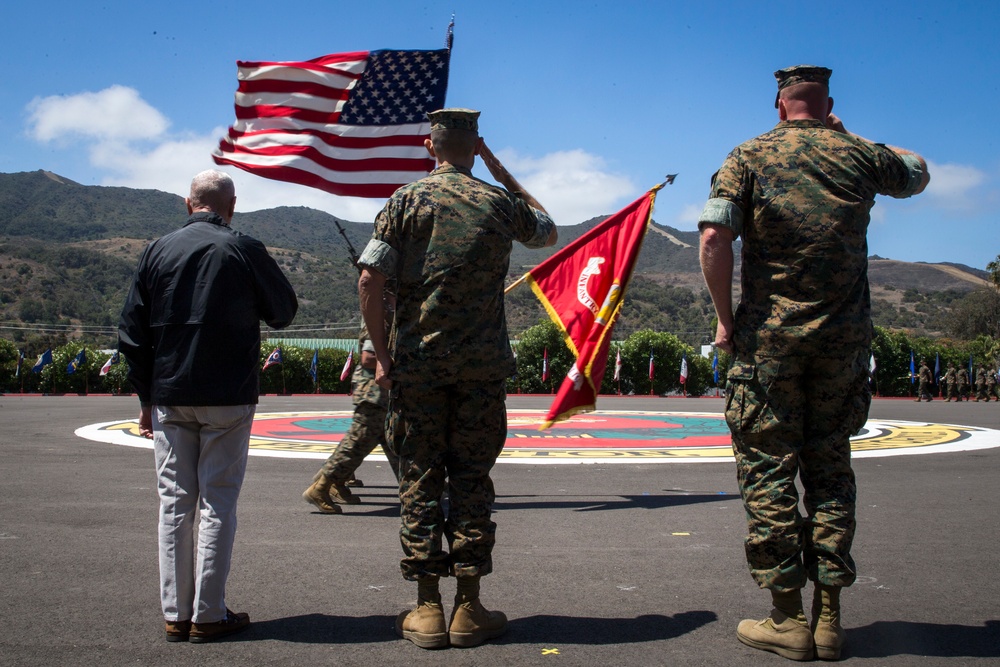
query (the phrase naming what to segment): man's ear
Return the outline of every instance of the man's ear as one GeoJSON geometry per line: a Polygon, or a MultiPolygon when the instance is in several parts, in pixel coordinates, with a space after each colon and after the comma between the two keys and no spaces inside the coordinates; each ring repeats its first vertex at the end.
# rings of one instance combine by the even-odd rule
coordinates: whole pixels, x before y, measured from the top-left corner
{"type": "Polygon", "coordinates": [[[484,141],[483,137],[478,137],[476,143],[474,152],[474,156],[478,156],[481,154],[482,148],[484,145],[484,141]]]}
{"type": "Polygon", "coordinates": [[[437,157],[434,151],[433,144],[432,140],[428,138],[424,140],[424,145],[430,156],[436,160],[437,157]]]}
{"type": "Polygon", "coordinates": [[[190,202],[190,198],[185,198],[185,203],[187,211],[187,214],[190,215],[193,213],[193,208],[190,202]]]}
{"type": "Polygon", "coordinates": [[[834,105],[834,98],[830,97],[828,97],[828,104],[827,115],[828,115],[832,112],[834,105]]]}
{"type": "Polygon", "coordinates": [[[780,121],[787,121],[787,110],[785,104],[785,100],[780,98],[778,100],[778,105],[779,117],[780,121]]]}
{"type": "Polygon", "coordinates": [[[237,198],[234,196],[231,201],[229,207],[228,214],[230,221],[234,215],[235,211],[236,203],[237,198]]]}

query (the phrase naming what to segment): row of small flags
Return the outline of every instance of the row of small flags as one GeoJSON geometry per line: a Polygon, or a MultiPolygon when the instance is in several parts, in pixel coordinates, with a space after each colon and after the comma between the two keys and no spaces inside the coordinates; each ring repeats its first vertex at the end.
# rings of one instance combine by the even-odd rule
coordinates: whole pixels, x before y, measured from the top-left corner
{"type": "MultiPolygon", "coordinates": [[[[32,367],[31,371],[36,374],[40,373],[45,366],[53,363],[53,356],[51,348],[43,352],[32,367]]],[[[86,363],[86,351],[83,347],[68,365],[66,370],[67,374],[73,374],[82,366],[86,363]]],[[[120,359],[119,352],[115,351],[108,359],[100,370],[100,376],[105,376],[109,373],[112,366],[118,363],[120,359]]],[[[14,377],[18,377],[23,363],[24,357],[23,351],[19,351],[19,357],[14,377]]]]}
{"type": "MultiPolygon", "coordinates": [[[[282,364],[283,359],[280,347],[274,349],[267,358],[263,366],[262,370],[266,370],[273,366],[282,364]]],[[[353,365],[353,349],[349,353],[344,365],[340,377],[340,381],[345,381],[350,375],[353,365]]],[[[318,381],[318,349],[315,349],[311,363],[309,373],[315,383],[318,381]]]]}
{"type": "MultiPolygon", "coordinates": [[[[617,382],[621,380],[621,373],[622,363],[620,347],[616,352],[615,366],[613,380],[617,382]]],[[[688,377],[688,366],[685,353],[682,358],[680,369],[679,380],[681,384],[685,384],[688,377]]],[[[543,350],[542,381],[547,382],[549,378],[549,369],[547,347],[543,350]]],[[[649,359],[649,379],[653,380],[655,376],[655,364],[653,352],[651,349],[649,359]]],[[[712,363],[713,372],[716,384],[718,383],[718,357],[717,352],[712,363]]]]}

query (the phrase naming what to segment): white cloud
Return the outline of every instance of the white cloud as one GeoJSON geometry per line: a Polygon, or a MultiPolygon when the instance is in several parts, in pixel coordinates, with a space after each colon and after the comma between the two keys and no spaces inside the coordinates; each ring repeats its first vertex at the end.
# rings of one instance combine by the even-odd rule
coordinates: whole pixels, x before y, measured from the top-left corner
{"type": "MultiPolygon", "coordinates": [[[[203,135],[168,132],[170,121],[131,88],[115,85],[101,91],[35,99],[28,106],[28,135],[41,142],[81,141],[86,146],[90,163],[104,173],[101,184],[167,191],[185,197],[193,175],[207,168],[218,168],[232,175],[237,185],[237,211],[250,211],[281,206],[304,206],[324,211],[350,221],[372,222],[385,200],[339,197],[312,188],[261,178],[230,166],[216,167],[210,155],[227,129],[220,126],[203,135]]],[[[503,163],[560,224],[578,224],[596,216],[614,213],[639,191],[626,177],[610,172],[602,158],[578,149],[547,154],[539,157],[521,155],[511,150],[497,151],[503,163]]]]}
{"type": "Polygon", "coordinates": [[[697,224],[704,207],[704,203],[698,204],[688,204],[684,206],[678,214],[674,217],[673,224],[677,229],[684,231],[692,231],[697,230],[697,224]]]}
{"type": "Polygon", "coordinates": [[[122,140],[155,139],[165,132],[169,125],[168,121],[161,113],[144,101],[136,90],[118,84],[98,92],[86,92],[73,95],[36,98],[28,104],[30,136],[42,142],[71,138],[78,136],[100,140],[122,140]]]}
{"type": "Polygon", "coordinates": [[[502,162],[525,188],[544,206],[558,224],[575,225],[597,216],[614,213],[625,203],[627,198],[637,194],[637,189],[626,177],[612,173],[607,168],[602,158],[579,149],[552,153],[539,157],[523,156],[512,150],[506,149],[497,152],[502,162]]]}
{"type": "Polygon", "coordinates": [[[932,198],[935,206],[951,209],[974,209],[978,203],[972,191],[987,182],[987,174],[973,166],[957,164],[940,164],[927,160],[928,168],[931,178],[925,192],[928,197],[932,198]]]}

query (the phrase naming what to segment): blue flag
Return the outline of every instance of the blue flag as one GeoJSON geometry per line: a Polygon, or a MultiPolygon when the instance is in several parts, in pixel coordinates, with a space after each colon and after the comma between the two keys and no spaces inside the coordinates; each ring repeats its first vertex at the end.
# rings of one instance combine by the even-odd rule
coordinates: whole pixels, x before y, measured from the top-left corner
{"type": "Polygon", "coordinates": [[[939,353],[936,353],[935,369],[934,372],[935,383],[939,382],[940,374],[940,357],[939,353]]]}
{"type": "Polygon", "coordinates": [[[14,376],[16,378],[19,376],[21,368],[23,364],[24,358],[24,354],[23,350],[18,350],[18,356],[16,368],[14,376]]]}
{"type": "Polygon", "coordinates": [[[67,365],[67,374],[72,374],[81,366],[86,362],[86,357],[85,348],[80,350],[79,354],[67,365]]]}
{"type": "Polygon", "coordinates": [[[32,368],[32,372],[37,374],[41,372],[44,366],[53,363],[52,350],[48,348],[44,353],[40,355],[36,363],[32,368]]]}
{"type": "Polygon", "coordinates": [[[714,384],[718,385],[719,378],[718,363],[718,355],[716,350],[713,358],[712,365],[714,381],[714,384]]]}
{"type": "Polygon", "coordinates": [[[969,373],[970,385],[974,384],[975,381],[974,376],[974,372],[973,355],[970,354],[969,363],[969,373]]]}
{"type": "Polygon", "coordinates": [[[318,383],[318,347],[314,352],[314,354],[309,371],[310,374],[315,383],[318,383]]]}
{"type": "Polygon", "coordinates": [[[910,379],[911,385],[914,384],[916,371],[915,366],[915,362],[914,353],[911,349],[910,370],[910,379]]]}

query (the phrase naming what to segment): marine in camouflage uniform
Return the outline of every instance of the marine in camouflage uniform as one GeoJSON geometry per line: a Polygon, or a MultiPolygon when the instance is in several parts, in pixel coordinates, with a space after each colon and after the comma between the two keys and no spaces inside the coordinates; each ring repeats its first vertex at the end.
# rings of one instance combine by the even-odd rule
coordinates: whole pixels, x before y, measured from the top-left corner
{"type": "Polygon", "coordinates": [[[803,66],[777,71],[779,123],[775,128],[733,149],[713,179],[710,198],[700,217],[702,267],[718,316],[716,345],[735,354],[728,377],[726,419],[731,430],[738,478],[750,529],[744,545],[751,573],[758,585],[771,591],[774,608],[768,619],[742,622],[736,632],[743,643],[795,659],[838,658],[845,637],[839,621],[839,589],[853,584],[857,573],[850,551],[855,532],[856,491],[849,438],[865,424],[870,403],[868,372],[872,331],[867,264],[867,228],[875,194],[905,197],[921,192],[926,183],[926,163],[914,153],[877,144],[848,133],[831,109],[827,68],[803,66]],[[733,240],[742,238],[742,293],[735,315],[732,308],[733,240]],[[815,582],[813,633],[807,625],[800,596],[808,578],[815,582]],[[807,516],[800,515],[796,475],[801,479],[807,516]]]}
{"type": "MultiPolygon", "coordinates": [[[[368,336],[367,328],[363,326],[359,336],[360,361],[354,371],[352,378],[352,399],[355,407],[350,428],[313,479],[312,485],[303,493],[303,498],[325,514],[342,514],[339,504],[359,504],[362,500],[350,491],[349,484],[355,472],[376,446],[381,446],[396,479],[398,480],[398,459],[386,443],[385,424],[388,399],[387,393],[375,382],[375,363],[374,350],[368,336]]],[[[391,320],[391,307],[387,304],[386,311],[391,320]]]]}
{"type": "Polygon", "coordinates": [[[958,367],[956,370],[956,385],[957,399],[960,403],[963,399],[968,400],[968,396],[966,395],[966,391],[969,384],[969,379],[964,367],[958,367]]]}
{"type": "Polygon", "coordinates": [[[943,379],[946,389],[946,397],[945,402],[951,402],[955,396],[956,380],[956,372],[954,364],[949,363],[946,372],[943,377],[943,379]]]}
{"type": "Polygon", "coordinates": [[[921,364],[917,372],[918,384],[918,395],[915,400],[918,402],[922,400],[932,401],[932,396],[930,391],[930,387],[933,383],[933,375],[925,360],[921,360],[921,364]]]}
{"type": "Polygon", "coordinates": [[[997,374],[995,368],[987,368],[985,380],[986,386],[986,400],[988,403],[991,399],[1000,401],[996,394],[997,378],[997,374]]]}
{"type": "Polygon", "coordinates": [[[513,240],[536,249],[556,242],[555,224],[488,150],[478,136],[477,111],[447,110],[431,113],[432,133],[426,144],[439,165],[429,176],[397,190],[377,217],[373,236],[358,262],[363,270],[359,286],[365,322],[378,321],[378,302],[369,298],[386,278],[397,279],[397,313],[388,343],[372,338],[379,364],[376,379],[392,388],[387,429],[390,446],[400,459],[402,573],[405,579],[418,582],[418,608],[397,618],[397,632],[422,647],[471,646],[503,633],[507,619],[498,612],[487,612],[479,602],[479,577],[491,573],[496,524],[490,518],[495,495],[490,472],[506,440],[505,380],[516,371],[505,320],[504,287],[513,240]],[[438,588],[439,577],[458,577],[455,613],[446,633],[438,588]],[[478,153],[504,190],[473,177],[470,170],[478,153]],[[448,492],[447,515],[442,497],[448,492]]]}
{"type": "Polygon", "coordinates": [[[986,369],[980,365],[976,371],[975,382],[976,396],[975,401],[979,403],[982,399],[988,402],[989,398],[986,392],[987,376],[986,369]]]}

